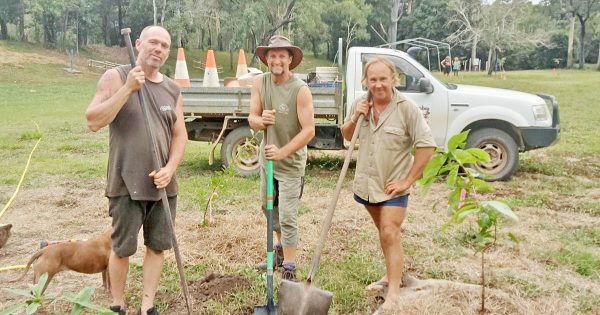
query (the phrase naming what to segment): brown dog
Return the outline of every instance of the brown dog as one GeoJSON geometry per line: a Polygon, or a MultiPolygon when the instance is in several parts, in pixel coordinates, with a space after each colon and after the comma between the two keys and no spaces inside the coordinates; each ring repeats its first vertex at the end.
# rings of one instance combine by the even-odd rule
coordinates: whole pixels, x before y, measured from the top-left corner
{"type": "Polygon", "coordinates": [[[45,247],[37,252],[31,257],[23,274],[17,279],[10,281],[15,282],[24,278],[33,263],[34,274],[33,283],[37,283],[39,279],[44,273],[48,273],[48,280],[43,290],[44,292],[48,285],[56,273],[66,270],[70,270],[82,273],[90,274],[102,272],[103,286],[106,290],[110,290],[110,283],[108,275],[108,264],[112,246],[111,235],[112,230],[108,230],[102,234],[88,240],[82,241],[62,243],[45,247]]]}

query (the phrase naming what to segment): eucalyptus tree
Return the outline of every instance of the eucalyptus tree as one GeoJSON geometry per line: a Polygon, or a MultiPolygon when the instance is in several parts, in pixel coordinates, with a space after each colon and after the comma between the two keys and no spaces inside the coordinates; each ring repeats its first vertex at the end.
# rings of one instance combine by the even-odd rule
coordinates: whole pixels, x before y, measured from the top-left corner
{"type": "Polygon", "coordinates": [[[450,35],[448,39],[453,42],[470,41],[476,38],[488,47],[488,74],[491,74],[496,65],[496,54],[498,50],[508,49],[536,45],[545,45],[547,39],[550,34],[547,30],[551,28],[552,21],[539,22],[540,16],[536,15],[530,2],[523,0],[508,1],[504,0],[481,5],[475,2],[470,3],[459,1],[453,1],[451,6],[455,13],[454,17],[449,20],[449,25],[456,27],[455,32],[450,35]],[[479,10],[476,15],[468,14],[470,10],[479,10]],[[477,5],[476,9],[472,7],[477,5]]]}
{"type": "MultiPolygon", "coordinates": [[[[344,44],[344,55],[346,55],[349,48],[355,41],[361,39],[365,40],[370,38],[370,34],[366,31],[367,25],[367,18],[373,8],[363,0],[335,0],[327,9],[322,16],[324,21],[329,27],[330,43],[337,43],[337,39],[342,37],[344,44]]],[[[335,53],[335,45],[330,45],[330,51],[332,57],[335,53]]]]}
{"type": "Polygon", "coordinates": [[[22,41],[26,40],[25,33],[25,7],[24,0],[2,0],[0,3],[0,40],[4,40],[8,39],[8,28],[7,24],[10,23],[17,25],[17,37],[22,41]]]}
{"type": "Polygon", "coordinates": [[[315,0],[299,0],[295,12],[294,22],[291,29],[292,33],[288,34],[296,45],[303,47],[310,47],[311,50],[315,58],[317,58],[321,48],[321,44],[327,40],[328,29],[328,25],[323,22],[321,15],[326,9],[329,2],[327,1],[315,0]]]}

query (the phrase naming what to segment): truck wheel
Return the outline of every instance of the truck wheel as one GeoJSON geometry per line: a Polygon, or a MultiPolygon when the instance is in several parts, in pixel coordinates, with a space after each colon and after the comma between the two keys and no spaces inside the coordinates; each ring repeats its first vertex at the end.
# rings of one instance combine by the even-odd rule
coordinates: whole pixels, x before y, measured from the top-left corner
{"type": "Polygon", "coordinates": [[[235,129],[226,136],[221,147],[221,160],[226,167],[233,166],[238,173],[243,176],[249,176],[259,174],[259,152],[260,142],[262,139],[262,132],[254,137],[249,126],[243,126],[235,129]]]}
{"type": "Polygon", "coordinates": [[[475,167],[478,171],[489,176],[486,181],[497,181],[508,180],[514,173],[518,167],[519,163],[519,152],[516,144],[513,138],[505,132],[501,130],[493,128],[486,128],[473,131],[467,140],[467,147],[472,148],[479,148],[485,151],[490,155],[491,161],[488,163],[478,163],[475,167]]]}

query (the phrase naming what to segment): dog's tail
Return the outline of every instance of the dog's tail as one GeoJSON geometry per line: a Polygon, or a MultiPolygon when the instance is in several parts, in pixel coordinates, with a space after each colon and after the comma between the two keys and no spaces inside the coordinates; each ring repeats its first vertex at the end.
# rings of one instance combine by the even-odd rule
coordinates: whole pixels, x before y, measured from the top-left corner
{"type": "Polygon", "coordinates": [[[34,261],[36,261],[45,251],[45,249],[41,249],[43,250],[40,250],[33,255],[28,262],[22,275],[18,278],[11,280],[7,281],[10,283],[15,282],[22,280],[25,277],[27,273],[34,261]]]}

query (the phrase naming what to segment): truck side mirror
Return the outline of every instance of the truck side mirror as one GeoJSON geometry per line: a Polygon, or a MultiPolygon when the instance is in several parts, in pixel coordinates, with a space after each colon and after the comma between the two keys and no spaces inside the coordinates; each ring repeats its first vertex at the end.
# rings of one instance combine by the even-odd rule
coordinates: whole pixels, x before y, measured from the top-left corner
{"type": "Polygon", "coordinates": [[[429,94],[433,92],[433,87],[429,79],[427,78],[423,78],[419,79],[419,92],[423,92],[424,93],[429,94]]]}

